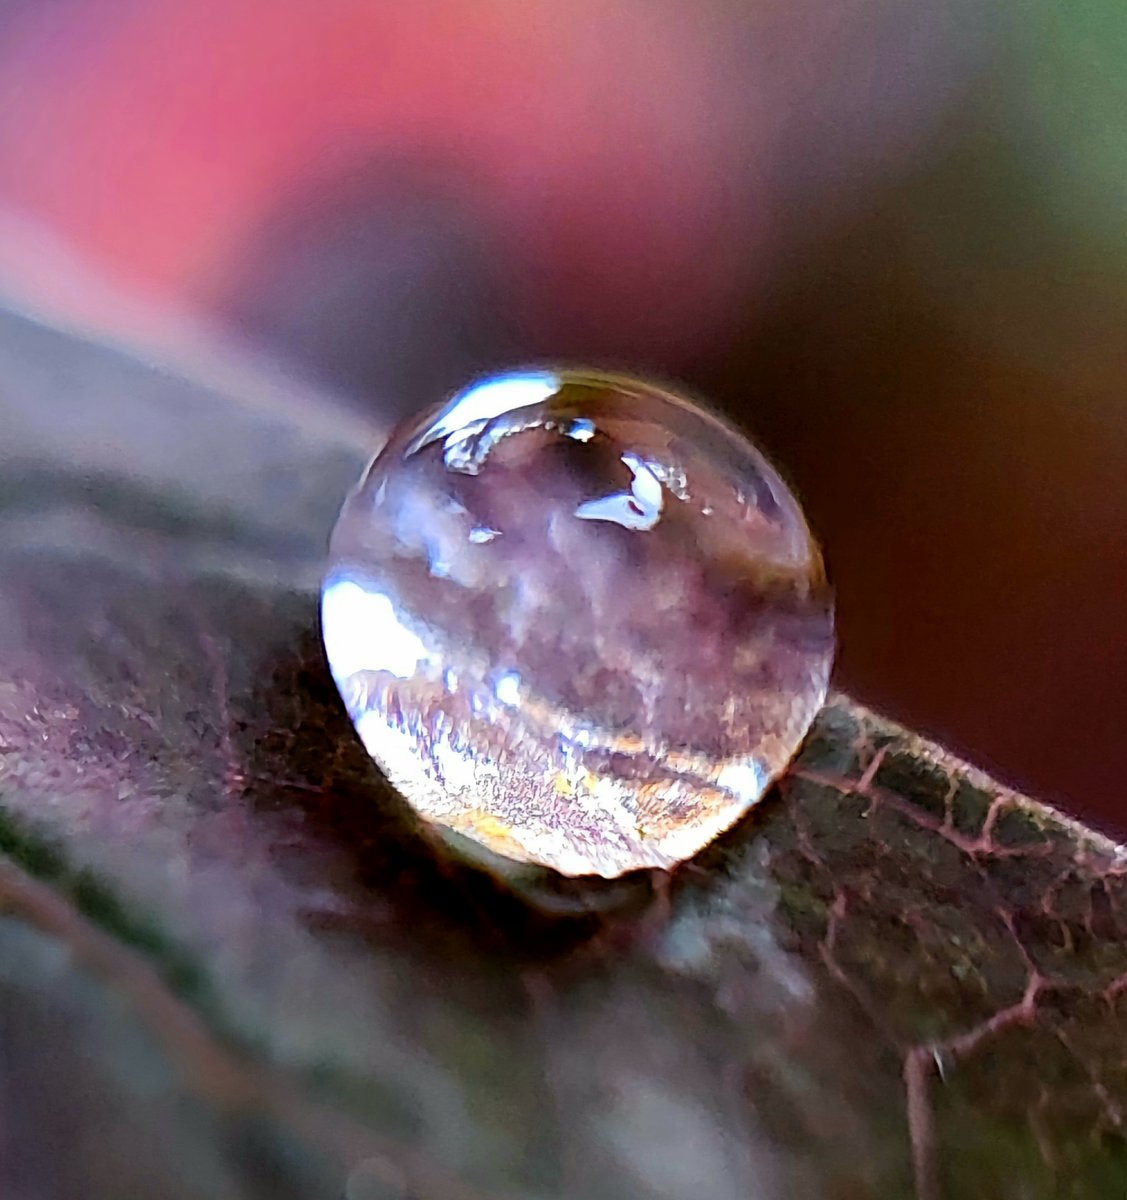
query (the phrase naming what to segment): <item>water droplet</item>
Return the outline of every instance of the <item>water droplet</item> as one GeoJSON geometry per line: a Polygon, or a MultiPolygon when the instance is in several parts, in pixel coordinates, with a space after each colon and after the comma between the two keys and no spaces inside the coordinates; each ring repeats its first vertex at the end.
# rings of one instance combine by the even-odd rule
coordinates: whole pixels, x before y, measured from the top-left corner
{"type": "Polygon", "coordinates": [[[715,417],[676,395],[635,380],[591,373],[538,371],[503,375],[476,384],[398,429],[346,503],[334,533],[323,595],[324,638],[332,671],[364,744],[402,794],[426,819],[475,840],[500,855],[575,875],[615,876],[640,867],[669,867],[698,851],[757,802],[790,760],[824,699],[833,652],[833,610],[818,551],[798,505],[773,468],[749,442],[715,417]]]}

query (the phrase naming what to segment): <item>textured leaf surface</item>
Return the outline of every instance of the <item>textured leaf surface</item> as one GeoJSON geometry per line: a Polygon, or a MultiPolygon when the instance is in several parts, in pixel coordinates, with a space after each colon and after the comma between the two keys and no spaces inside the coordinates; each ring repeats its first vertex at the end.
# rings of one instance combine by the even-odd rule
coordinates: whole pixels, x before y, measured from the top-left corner
{"type": "Polygon", "coordinates": [[[0,912],[0,1192],[12,1200],[64,1197],[484,1197],[679,1198],[1112,1197],[1127,1191],[1127,959],[1125,862],[1116,846],[1007,791],[841,696],[827,707],[794,771],[751,819],[672,880],[626,892],[612,913],[550,916],[440,856],[387,792],[354,740],[320,656],[315,592],[327,529],[380,433],[311,399],[295,406],[257,382],[216,391],[9,316],[0,318],[0,912]]]}

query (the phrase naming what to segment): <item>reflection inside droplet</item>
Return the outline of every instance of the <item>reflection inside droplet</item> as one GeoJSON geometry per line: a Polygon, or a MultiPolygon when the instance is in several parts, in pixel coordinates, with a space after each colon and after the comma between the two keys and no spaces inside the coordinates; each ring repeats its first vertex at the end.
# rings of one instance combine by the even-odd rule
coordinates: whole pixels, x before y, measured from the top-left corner
{"type": "Polygon", "coordinates": [[[824,698],[833,647],[832,609],[817,550],[797,504],[771,466],[738,434],[685,400],[636,381],[574,372],[524,372],[483,381],[397,432],[345,506],[335,532],[323,601],[325,644],[334,676],[367,749],[420,814],[508,856],[574,874],[616,875],[641,866],[669,866],[701,848],[757,801],[794,752],[824,698]]]}
{"type": "Polygon", "coordinates": [[[346,578],[333,578],[325,586],[322,601],[322,615],[326,652],[338,678],[346,678],[362,672],[384,672],[402,679],[410,678],[428,655],[424,642],[401,623],[389,598],[379,591],[367,589],[346,578]]]}
{"type": "Polygon", "coordinates": [[[415,453],[437,440],[445,438],[449,446],[467,438],[496,416],[547,402],[558,390],[561,378],[553,372],[528,372],[500,376],[480,382],[454,397],[418,435],[409,445],[408,452],[415,453]]]}
{"type": "Polygon", "coordinates": [[[496,698],[504,704],[514,706],[520,703],[520,677],[518,673],[510,671],[502,674],[496,681],[493,688],[496,698]]]}
{"type": "Polygon", "coordinates": [[[578,519],[611,521],[625,528],[642,531],[652,529],[659,519],[663,506],[663,500],[661,484],[651,465],[639,459],[637,455],[627,452],[620,457],[631,472],[632,480],[629,493],[622,493],[581,503],[574,513],[578,519]]]}

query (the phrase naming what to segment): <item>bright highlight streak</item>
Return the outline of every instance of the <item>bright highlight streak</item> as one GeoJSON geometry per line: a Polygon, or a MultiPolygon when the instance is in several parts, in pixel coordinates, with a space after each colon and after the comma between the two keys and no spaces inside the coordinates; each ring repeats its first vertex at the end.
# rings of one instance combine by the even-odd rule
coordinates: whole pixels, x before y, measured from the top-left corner
{"type": "Polygon", "coordinates": [[[576,509],[575,516],[585,520],[606,520],[636,531],[646,531],[658,524],[664,503],[661,483],[649,464],[632,453],[623,454],[621,460],[630,470],[633,476],[630,493],[621,493],[583,503],[576,509]]]}
{"type": "Polygon", "coordinates": [[[399,621],[389,597],[382,593],[368,591],[352,580],[342,579],[327,585],[322,598],[322,625],[327,655],[334,675],[340,681],[360,671],[385,671],[399,678],[410,678],[427,655],[425,644],[399,621]]]}
{"type": "Polygon", "coordinates": [[[494,688],[494,692],[498,700],[507,705],[514,706],[518,705],[520,701],[520,674],[513,672],[507,672],[497,679],[494,688]]]}
{"type": "Polygon", "coordinates": [[[716,785],[751,803],[758,800],[768,786],[769,776],[761,763],[753,758],[749,760],[733,762],[722,768],[717,774],[716,785]]]}
{"type": "Polygon", "coordinates": [[[560,378],[553,373],[539,372],[516,375],[508,375],[484,381],[458,396],[408,448],[407,453],[413,454],[435,441],[456,433],[463,434],[468,427],[478,423],[482,424],[511,411],[540,404],[551,398],[560,388],[560,378]]]}

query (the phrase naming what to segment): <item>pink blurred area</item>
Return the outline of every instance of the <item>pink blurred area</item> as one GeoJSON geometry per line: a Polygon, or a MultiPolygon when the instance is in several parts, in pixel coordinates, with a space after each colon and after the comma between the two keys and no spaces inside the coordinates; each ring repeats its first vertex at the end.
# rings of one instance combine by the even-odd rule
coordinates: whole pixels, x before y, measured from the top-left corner
{"type": "Polygon", "coordinates": [[[1127,136],[1106,26],[1118,18],[1103,1],[1060,24],[1047,3],[876,0],[412,0],[102,0],[49,4],[0,0],[0,289],[18,302],[109,336],[167,349],[197,325],[389,417],[427,403],[480,368],[547,357],[621,366],[682,379],[758,436],[795,482],[825,543],[840,602],[840,683],[1025,787],[1122,832],[1127,828],[1118,779],[1127,649],[1121,611],[1127,588],[1127,254],[1117,250],[1127,136]]]}
{"type": "Polygon", "coordinates": [[[724,0],[450,0],[403,5],[356,0],[105,0],[89,5],[23,5],[8,15],[0,58],[0,202],[63,234],[103,270],[153,294],[209,308],[242,282],[248,249],[289,197],[322,205],[316,193],[367,175],[371,208],[386,202],[379,174],[421,173],[503,266],[505,302],[526,340],[626,356],[658,352],[671,365],[723,343],[743,318],[743,306],[767,285],[787,245],[839,211],[924,139],[980,52],[958,27],[955,7],[909,15],[882,1],[737,5],[724,0]]]}

